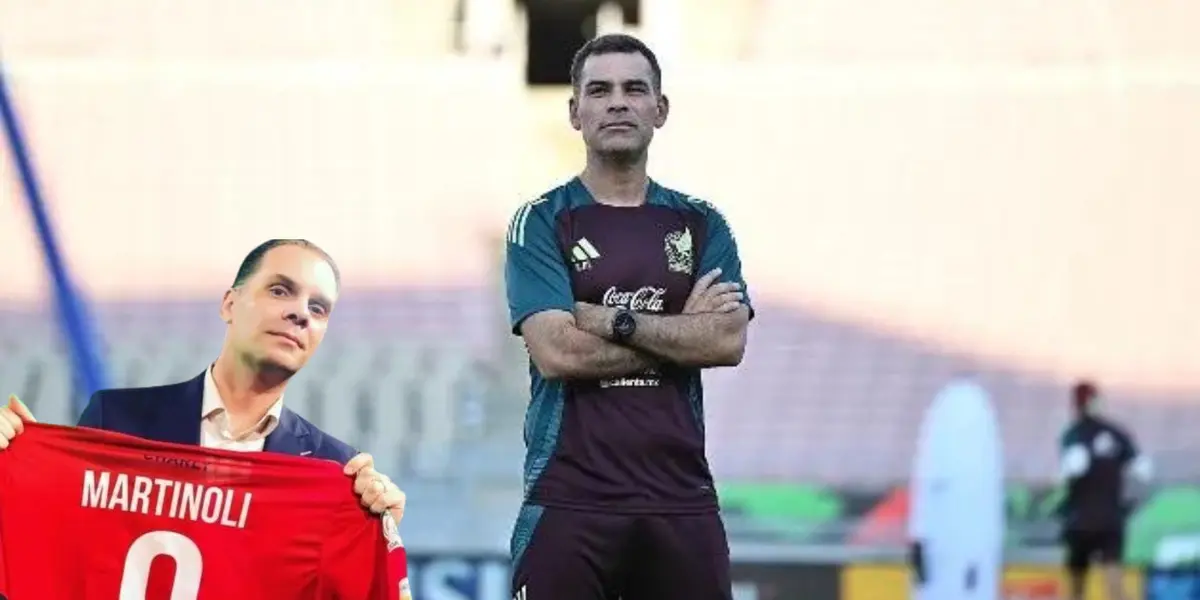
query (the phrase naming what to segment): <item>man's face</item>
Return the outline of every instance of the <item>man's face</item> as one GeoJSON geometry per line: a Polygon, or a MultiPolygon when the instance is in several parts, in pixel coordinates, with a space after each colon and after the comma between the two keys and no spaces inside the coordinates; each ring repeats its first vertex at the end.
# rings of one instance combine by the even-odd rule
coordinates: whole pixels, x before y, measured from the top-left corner
{"type": "Polygon", "coordinates": [[[572,126],[582,133],[587,147],[603,154],[638,154],[645,150],[653,137],[655,129],[664,126],[667,117],[668,107],[667,99],[655,90],[653,72],[650,62],[640,53],[610,53],[589,56],[582,66],[578,86],[570,103],[570,115],[572,126]]]}
{"type": "Polygon", "coordinates": [[[319,254],[302,246],[286,245],[271,249],[264,257],[255,274],[240,287],[226,292],[221,307],[221,316],[229,325],[229,336],[235,352],[260,367],[270,367],[294,373],[304,366],[320,344],[325,334],[329,317],[337,298],[338,286],[332,266],[319,254]]]}

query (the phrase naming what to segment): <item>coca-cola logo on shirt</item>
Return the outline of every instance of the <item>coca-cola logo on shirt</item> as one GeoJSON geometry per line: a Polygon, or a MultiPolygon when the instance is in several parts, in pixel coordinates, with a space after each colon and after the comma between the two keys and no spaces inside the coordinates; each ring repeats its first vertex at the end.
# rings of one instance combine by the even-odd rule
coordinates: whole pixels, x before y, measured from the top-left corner
{"type": "Polygon", "coordinates": [[[602,302],[604,306],[625,308],[637,312],[660,313],[665,311],[664,298],[667,288],[647,286],[631,291],[620,290],[614,286],[607,289],[603,295],[602,302]]]}

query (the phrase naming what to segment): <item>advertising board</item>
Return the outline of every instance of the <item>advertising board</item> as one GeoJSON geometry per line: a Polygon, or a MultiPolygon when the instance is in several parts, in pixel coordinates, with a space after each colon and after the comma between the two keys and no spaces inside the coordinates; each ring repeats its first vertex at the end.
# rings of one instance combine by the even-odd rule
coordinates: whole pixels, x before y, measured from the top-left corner
{"type": "Polygon", "coordinates": [[[1200,600],[1200,565],[1192,567],[1152,569],[1146,573],[1144,590],[1145,600],[1200,600]]]}
{"type": "MultiPolygon", "coordinates": [[[[852,565],[843,569],[841,579],[842,600],[910,600],[909,568],[902,565],[852,565]]],[[[1017,565],[1006,565],[1001,582],[1001,600],[1057,600],[1066,596],[1065,572],[1053,566],[1017,565]]],[[[1125,585],[1133,600],[1158,600],[1145,594],[1142,573],[1137,569],[1129,568],[1125,574],[1125,585]]],[[[1099,573],[1094,572],[1088,579],[1086,597],[1105,597],[1104,585],[1099,573]]],[[[1161,600],[1177,600],[1172,597],[1165,597],[1161,600]]],[[[1193,600],[1187,597],[1178,600],[1193,600]]]]}

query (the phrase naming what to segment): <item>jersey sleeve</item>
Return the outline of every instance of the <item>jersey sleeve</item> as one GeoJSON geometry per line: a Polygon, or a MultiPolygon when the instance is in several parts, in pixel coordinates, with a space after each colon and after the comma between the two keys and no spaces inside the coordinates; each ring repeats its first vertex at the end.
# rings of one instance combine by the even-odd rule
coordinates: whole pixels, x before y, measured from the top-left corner
{"type": "Polygon", "coordinates": [[[407,557],[397,524],[388,512],[380,518],[382,535],[386,542],[386,548],[382,568],[386,583],[386,600],[412,600],[407,571],[407,557]]]}
{"type": "Polygon", "coordinates": [[[743,301],[749,309],[753,319],[754,309],[749,291],[742,273],[742,267],[736,241],[724,216],[710,204],[700,201],[707,206],[707,231],[703,253],[700,260],[699,276],[719,267],[722,272],[719,281],[735,282],[741,285],[744,296],[743,301]]]}
{"type": "Polygon", "coordinates": [[[529,316],[548,310],[572,311],[574,302],[569,273],[565,259],[558,246],[553,214],[546,199],[542,199],[522,206],[515,214],[510,222],[506,243],[505,280],[511,327],[514,334],[520,335],[520,326],[529,316]]]}
{"type": "Polygon", "coordinates": [[[387,600],[412,600],[411,591],[408,576],[408,567],[406,551],[397,534],[396,543],[389,543],[387,552],[386,565],[388,589],[387,600]]]}
{"type": "Polygon", "coordinates": [[[1072,425],[1062,431],[1059,437],[1059,449],[1060,457],[1068,448],[1077,443],[1078,437],[1077,426],[1072,425]]]}

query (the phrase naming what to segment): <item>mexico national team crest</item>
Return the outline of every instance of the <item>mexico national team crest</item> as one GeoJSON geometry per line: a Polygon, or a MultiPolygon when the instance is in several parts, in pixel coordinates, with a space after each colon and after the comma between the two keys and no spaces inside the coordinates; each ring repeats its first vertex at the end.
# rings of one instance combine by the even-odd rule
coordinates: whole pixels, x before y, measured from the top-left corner
{"type": "Polygon", "coordinates": [[[694,269],[692,236],[688,227],[683,230],[670,232],[665,236],[665,248],[668,270],[672,272],[683,273],[691,273],[694,269]]]}

